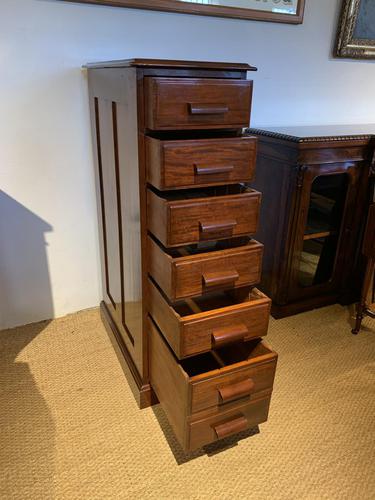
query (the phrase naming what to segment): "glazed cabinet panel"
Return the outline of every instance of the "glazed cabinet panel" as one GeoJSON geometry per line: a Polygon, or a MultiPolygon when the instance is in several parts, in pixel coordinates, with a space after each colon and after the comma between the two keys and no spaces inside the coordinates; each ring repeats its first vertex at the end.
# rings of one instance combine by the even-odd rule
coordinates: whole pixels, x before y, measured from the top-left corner
{"type": "Polygon", "coordinates": [[[355,302],[359,295],[361,270],[360,243],[369,195],[369,175],[373,152],[371,136],[335,137],[302,137],[303,126],[300,137],[253,129],[249,129],[248,134],[258,136],[258,167],[256,175],[250,186],[261,191],[263,195],[259,227],[256,237],[265,247],[263,262],[263,276],[260,288],[273,299],[272,314],[277,318],[337,302],[344,304],[355,302]]]}
{"type": "Polygon", "coordinates": [[[298,211],[297,228],[293,253],[294,264],[292,270],[290,281],[290,291],[288,299],[294,301],[304,297],[312,297],[322,290],[327,293],[339,290],[345,281],[346,270],[345,253],[350,246],[350,239],[356,228],[353,224],[357,200],[357,189],[361,166],[351,163],[340,165],[319,165],[308,167],[303,172],[303,184],[301,192],[300,207],[298,211]]]}

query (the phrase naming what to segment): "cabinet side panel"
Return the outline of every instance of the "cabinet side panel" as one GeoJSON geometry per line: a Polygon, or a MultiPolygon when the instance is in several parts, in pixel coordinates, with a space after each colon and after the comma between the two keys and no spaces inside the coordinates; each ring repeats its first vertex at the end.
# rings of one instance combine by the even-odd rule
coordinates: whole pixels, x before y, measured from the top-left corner
{"type": "Polygon", "coordinates": [[[122,208],[123,262],[123,271],[122,276],[124,292],[124,299],[122,325],[128,333],[134,344],[137,367],[142,367],[143,329],[142,308],[141,233],[139,185],[138,156],[138,140],[136,102],[136,80],[134,71],[129,70],[124,72],[121,80],[126,90],[123,99],[116,103],[117,110],[118,142],[118,152],[120,171],[120,183],[122,208]]]}
{"type": "Polygon", "coordinates": [[[280,300],[281,296],[287,294],[287,284],[284,279],[281,284],[279,277],[285,274],[287,267],[288,249],[286,241],[290,232],[291,216],[290,212],[293,199],[293,194],[296,184],[296,169],[285,161],[269,157],[265,148],[259,143],[256,171],[254,181],[249,185],[253,188],[262,192],[262,200],[260,212],[259,228],[254,238],[265,245],[263,261],[261,289],[275,301],[280,300]]]}
{"type": "Polygon", "coordinates": [[[100,138],[100,146],[101,158],[99,164],[99,172],[102,213],[105,278],[104,289],[105,287],[106,297],[116,312],[117,319],[121,319],[122,297],[120,271],[120,244],[119,227],[118,223],[119,217],[119,198],[117,189],[118,185],[118,170],[115,158],[112,105],[110,101],[101,99],[96,99],[97,105],[95,106],[97,114],[98,137],[100,138]]]}
{"type": "Polygon", "coordinates": [[[105,69],[91,70],[89,74],[90,104],[93,117],[94,139],[96,146],[96,173],[99,215],[103,277],[103,293],[106,304],[114,322],[134,363],[141,380],[145,381],[143,360],[142,289],[141,256],[141,232],[139,190],[138,155],[138,143],[136,99],[137,95],[135,69],[105,69]]]}

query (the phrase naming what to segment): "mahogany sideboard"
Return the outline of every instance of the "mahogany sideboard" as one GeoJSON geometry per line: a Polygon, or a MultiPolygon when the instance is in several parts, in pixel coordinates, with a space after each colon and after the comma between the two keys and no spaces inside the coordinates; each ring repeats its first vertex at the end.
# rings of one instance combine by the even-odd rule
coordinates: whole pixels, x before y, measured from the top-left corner
{"type": "Polygon", "coordinates": [[[375,125],[354,125],[348,126],[297,127],[270,129],[248,129],[248,133],[258,137],[258,159],[256,175],[250,186],[261,191],[263,195],[259,229],[255,237],[265,245],[261,289],[273,299],[272,314],[278,318],[337,302],[347,304],[358,300],[361,286],[361,273],[360,250],[369,199],[369,179],[373,166],[375,125]]]}
{"type": "Polygon", "coordinates": [[[112,338],[141,408],[160,402],[179,441],[185,450],[191,450],[267,421],[278,355],[260,338],[267,334],[271,300],[254,286],[260,281],[263,245],[251,238],[258,228],[261,194],[245,185],[253,178],[256,159],[257,138],[243,135],[243,129],[249,125],[252,96],[252,81],[247,79],[247,72],[256,69],[245,64],[188,62],[137,59],[88,65],[89,88],[95,161],[103,282],[102,318],[112,338]]]}

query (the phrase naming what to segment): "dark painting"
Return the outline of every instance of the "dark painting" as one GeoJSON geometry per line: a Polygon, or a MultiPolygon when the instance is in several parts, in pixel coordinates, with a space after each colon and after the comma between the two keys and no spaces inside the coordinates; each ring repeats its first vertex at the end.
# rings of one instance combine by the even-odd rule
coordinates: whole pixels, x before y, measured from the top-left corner
{"type": "Polygon", "coordinates": [[[335,55],[339,57],[365,59],[375,59],[375,0],[343,0],[340,18],[335,51],[335,55]]]}
{"type": "Polygon", "coordinates": [[[354,31],[354,38],[359,39],[364,39],[371,40],[375,39],[375,0],[361,0],[357,22],[354,31]]]}

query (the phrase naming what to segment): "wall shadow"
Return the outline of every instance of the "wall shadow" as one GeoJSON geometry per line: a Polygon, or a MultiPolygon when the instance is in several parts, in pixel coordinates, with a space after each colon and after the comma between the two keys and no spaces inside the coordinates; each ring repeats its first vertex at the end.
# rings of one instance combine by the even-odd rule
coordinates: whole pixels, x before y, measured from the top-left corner
{"type": "MultiPolygon", "coordinates": [[[[27,362],[16,360],[20,354],[48,325],[49,320],[25,326],[0,331],[0,498],[54,498],[53,487],[55,428],[52,415],[27,362]]],[[[32,322],[34,313],[49,318],[53,317],[53,306],[44,233],[53,230],[51,226],[29,210],[0,190],[0,328],[13,323],[32,322]]],[[[40,365],[44,359],[36,347],[30,357],[40,365]]]]}
{"type": "Polygon", "coordinates": [[[52,226],[1,190],[0,191],[0,330],[14,326],[26,324],[53,317],[54,312],[46,249],[45,233],[53,230],[52,226]]]}

